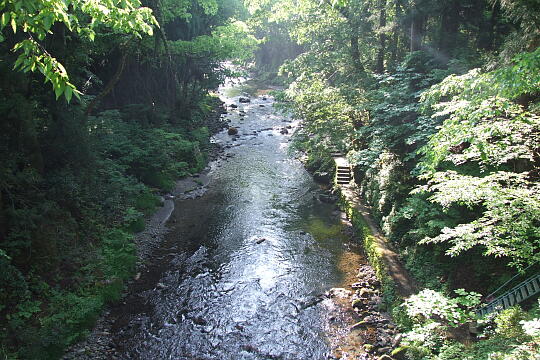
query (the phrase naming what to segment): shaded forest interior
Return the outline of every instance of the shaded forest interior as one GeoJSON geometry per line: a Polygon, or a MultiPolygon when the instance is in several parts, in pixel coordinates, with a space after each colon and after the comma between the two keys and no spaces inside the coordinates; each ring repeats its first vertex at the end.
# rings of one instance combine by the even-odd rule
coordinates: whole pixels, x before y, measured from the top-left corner
{"type": "Polygon", "coordinates": [[[256,79],[285,88],[275,94],[281,109],[304,121],[302,130],[294,134],[294,149],[307,155],[306,167],[316,175],[334,173],[332,155],[336,147],[354,164],[354,182],[383,231],[396,248],[409,271],[425,290],[405,303],[385,287],[385,309],[391,312],[405,337],[406,356],[411,359],[520,359],[540,351],[540,311],[533,301],[506,310],[488,320],[477,320],[474,310],[482,299],[519,273],[509,287],[539,271],[540,250],[540,2],[533,0],[266,0],[58,1],[7,0],[0,2],[0,356],[4,358],[53,359],[61,357],[66,347],[85,337],[106,304],[119,301],[127,279],[133,276],[137,261],[133,235],[144,228],[144,219],[161,205],[160,196],[174,188],[176,180],[201,171],[207,165],[211,134],[219,129],[220,100],[212,93],[226,78],[238,75],[226,61],[248,68],[256,79]],[[473,322],[479,325],[473,342],[466,344],[446,336],[450,328],[473,322]],[[439,308],[425,305],[429,298],[440,297],[439,308]]]}

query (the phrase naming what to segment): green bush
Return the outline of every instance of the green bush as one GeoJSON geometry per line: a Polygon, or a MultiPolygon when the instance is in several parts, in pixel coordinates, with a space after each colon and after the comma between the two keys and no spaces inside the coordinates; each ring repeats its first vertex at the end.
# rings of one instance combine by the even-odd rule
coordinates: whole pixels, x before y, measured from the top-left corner
{"type": "Polygon", "coordinates": [[[135,268],[136,261],[135,248],[132,239],[132,235],[118,229],[114,229],[106,233],[102,240],[103,244],[102,250],[104,259],[104,274],[107,278],[112,280],[117,279],[125,279],[132,275],[135,268]]]}
{"type": "Polygon", "coordinates": [[[154,213],[157,207],[161,206],[161,200],[155,195],[148,191],[145,191],[135,197],[135,208],[146,215],[149,215],[154,213]]]}
{"type": "Polygon", "coordinates": [[[206,127],[201,127],[191,131],[191,135],[195,141],[199,144],[200,148],[205,149],[208,147],[209,143],[210,136],[210,132],[208,128],[206,127]]]}
{"type": "Polygon", "coordinates": [[[525,335],[524,331],[520,322],[527,318],[527,314],[518,306],[513,307],[509,308],[502,311],[495,317],[494,321],[496,325],[496,333],[504,337],[511,338],[523,338],[525,335]]]}

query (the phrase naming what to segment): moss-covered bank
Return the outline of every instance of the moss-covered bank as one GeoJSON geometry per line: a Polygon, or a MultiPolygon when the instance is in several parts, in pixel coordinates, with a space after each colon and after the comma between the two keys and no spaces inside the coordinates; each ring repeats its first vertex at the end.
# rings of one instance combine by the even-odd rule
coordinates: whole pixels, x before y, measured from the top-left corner
{"type": "Polygon", "coordinates": [[[357,236],[361,239],[365,253],[371,265],[375,270],[377,277],[381,283],[383,294],[383,309],[394,314],[398,310],[397,306],[401,304],[403,298],[409,296],[417,290],[417,285],[400,262],[397,254],[393,250],[387,239],[381,234],[366,207],[362,205],[355,193],[349,188],[339,188],[340,199],[339,205],[346,214],[357,232],[357,236]]]}

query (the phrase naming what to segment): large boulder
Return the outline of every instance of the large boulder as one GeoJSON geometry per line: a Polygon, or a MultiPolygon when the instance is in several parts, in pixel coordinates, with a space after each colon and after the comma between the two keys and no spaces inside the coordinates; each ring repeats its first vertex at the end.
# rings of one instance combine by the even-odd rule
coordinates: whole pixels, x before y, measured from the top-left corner
{"type": "Polygon", "coordinates": [[[327,184],[331,182],[331,174],[327,172],[322,172],[316,171],[313,175],[314,180],[319,183],[327,184]]]}

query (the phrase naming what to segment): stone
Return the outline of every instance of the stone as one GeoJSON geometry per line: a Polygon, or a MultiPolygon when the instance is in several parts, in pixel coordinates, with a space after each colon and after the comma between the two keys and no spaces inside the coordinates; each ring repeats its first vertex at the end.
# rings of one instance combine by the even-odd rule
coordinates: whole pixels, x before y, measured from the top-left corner
{"type": "Polygon", "coordinates": [[[332,288],[327,292],[327,296],[331,298],[337,298],[344,299],[349,298],[352,294],[353,293],[349,290],[342,288],[332,288]]]}
{"type": "Polygon", "coordinates": [[[194,324],[203,326],[207,324],[207,321],[204,319],[200,317],[197,317],[193,319],[193,322],[194,324]]]}
{"type": "Polygon", "coordinates": [[[318,197],[319,201],[326,203],[332,204],[337,202],[337,197],[331,195],[323,194],[319,194],[318,197]]]}
{"type": "Polygon", "coordinates": [[[228,130],[228,135],[237,135],[238,133],[238,129],[234,127],[229,127],[228,130]]]}
{"type": "Polygon", "coordinates": [[[236,104],[230,104],[229,107],[232,108],[238,108],[238,105],[236,104]]]}
{"type": "Polygon", "coordinates": [[[381,297],[377,295],[376,295],[372,297],[372,303],[376,306],[380,306],[382,303],[382,297],[381,297]]]}
{"type": "Polygon", "coordinates": [[[286,128],[282,128],[280,132],[282,134],[288,134],[289,133],[287,129],[286,128]]]}
{"type": "Polygon", "coordinates": [[[366,288],[361,288],[359,292],[359,296],[362,298],[366,298],[372,296],[374,293],[374,291],[370,289],[366,288]]]}
{"type": "Polygon", "coordinates": [[[252,101],[248,98],[244,97],[240,97],[239,100],[240,103],[249,103],[252,101]]]}
{"type": "Polygon", "coordinates": [[[365,351],[369,353],[373,351],[374,351],[375,348],[374,345],[370,344],[364,344],[363,347],[365,351]]]}
{"type": "Polygon", "coordinates": [[[330,178],[330,174],[327,172],[318,172],[318,171],[313,174],[313,176],[314,180],[319,183],[329,183],[331,179],[330,178]]]}
{"type": "Polygon", "coordinates": [[[400,347],[395,349],[391,352],[391,356],[395,359],[398,360],[405,360],[407,359],[406,352],[406,347],[400,347]]]}
{"type": "Polygon", "coordinates": [[[392,341],[392,345],[394,348],[400,345],[402,338],[402,334],[397,334],[399,335],[396,335],[392,341]]]}
{"type": "Polygon", "coordinates": [[[353,308],[360,309],[364,308],[365,304],[364,304],[363,300],[359,299],[354,299],[351,305],[353,308]]]}
{"type": "Polygon", "coordinates": [[[352,330],[364,327],[370,324],[368,323],[370,322],[364,321],[360,321],[358,322],[353,325],[352,325],[350,329],[352,330]]]}

